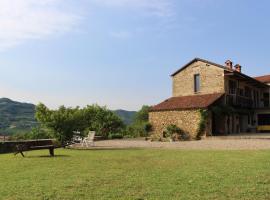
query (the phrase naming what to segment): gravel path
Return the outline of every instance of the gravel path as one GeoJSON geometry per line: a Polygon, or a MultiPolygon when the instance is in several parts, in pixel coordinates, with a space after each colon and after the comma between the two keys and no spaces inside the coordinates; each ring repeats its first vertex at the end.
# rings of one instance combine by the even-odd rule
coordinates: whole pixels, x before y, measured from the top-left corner
{"type": "MultiPolygon", "coordinates": [[[[91,147],[90,149],[110,149],[133,148],[161,148],[172,149],[195,150],[253,150],[266,149],[270,149],[270,139],[204,139],[206,140],[195,141],[175,142],[169,143],[171,142],[153,142],[141,140],[113,140],[99,141],[95,142],[95,147],[91,147]]],[[[78,145],[77,148],[81,148],[78,145]]]]}

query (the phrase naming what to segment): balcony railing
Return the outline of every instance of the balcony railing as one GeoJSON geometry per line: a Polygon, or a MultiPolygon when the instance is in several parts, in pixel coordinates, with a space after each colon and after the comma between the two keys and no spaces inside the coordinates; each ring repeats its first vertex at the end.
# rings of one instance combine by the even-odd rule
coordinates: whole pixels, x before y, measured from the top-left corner
{"type": "Polygon", "coordinates": [[[249,98],[240,96],[238,95],[226,95],[226,104],[230,106],[234,106],[244,108],[250,108],[259,107],[255,105],[253,100],[249,98]]]}

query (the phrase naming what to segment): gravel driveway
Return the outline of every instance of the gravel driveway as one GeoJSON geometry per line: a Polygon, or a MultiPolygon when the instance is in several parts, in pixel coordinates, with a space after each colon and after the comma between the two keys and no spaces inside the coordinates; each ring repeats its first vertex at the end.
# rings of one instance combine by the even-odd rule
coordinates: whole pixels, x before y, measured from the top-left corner
{"type": "MultiPolygon", "coordinates": [[[[160,148],[173,149],[196,150],[247,150],[270,149],[270,139],[265,138],[263,139],[206,139],[198,141],[173,142],[153,142],[141,140],[113,140],[99,141],[95,142],[95,146],[89,149],[110,149],[133,148],[160,148]]],[[[79,144],[76,148],[80,148],[79,144]]]]}

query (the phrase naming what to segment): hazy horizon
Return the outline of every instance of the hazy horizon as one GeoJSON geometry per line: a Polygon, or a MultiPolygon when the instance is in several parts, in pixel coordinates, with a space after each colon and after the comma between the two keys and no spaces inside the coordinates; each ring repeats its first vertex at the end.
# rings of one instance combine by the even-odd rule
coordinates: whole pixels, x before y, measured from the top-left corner
{"type": "Polygon", "coordinates": [[[263,0],[259,3],[251,0],[217,0],[96,0],[79,0],[75,2],[71,0],[1,0],[0,5],[0,96],[17,101],[37,104],[41,102],[52,108],[56,108],[61,105],[70,106],[82,106],[95,103],[113,109],[137,110],[143,105],[154,105],[171,96],[171,74],[195,57],[203,58],[217,63],[222,64],[228,59],[243,66],[243,73],[252,76],[270,74],[269,65],[270,47],[267,42],[270,33],[269,24],[269,1],[263,0]]]}

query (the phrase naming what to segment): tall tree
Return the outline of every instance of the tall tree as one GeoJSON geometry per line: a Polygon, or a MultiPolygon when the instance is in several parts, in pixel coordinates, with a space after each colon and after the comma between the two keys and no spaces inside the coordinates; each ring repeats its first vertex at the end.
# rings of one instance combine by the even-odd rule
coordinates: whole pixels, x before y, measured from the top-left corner
{"type": "Polygon", "coordinates": [[[70,141],[73,136],[73,132],[76,130],[83,132],[90,130],[96,131],[100,136],[107,137],[111,133],[116,133],[122,129],[124,125],[122,121],[116,114],[109,110],[105,107],[101,107],[97,105],[88,106],[82,109],[78,107],[74,108],[67,108],[63,106],[56,110],[51,110],[47,108],[44,104],[39,104],[36,108],[36,117],[38,121],[44,126],[52,130],[56,138],[63,143],[67,141],[70,141]]]}
{"type": "Polygon", "coordinates": [[[141,109],[136,113],[135,118],[135,122],[148,122],[149,118],[149,112],[151,107],[146,105],[143,105],[141,109]]]}
{"type": "Polygon", "coordinates": [[[152,129],[152,127],[150,123],[149,122],[149,112],[151,107],[146,105],[144,105],[136,114],[134,118],[134,122],[127,128],[128,134],[130,134],[134,136],[132,137],[137,137],[139,136],[144,137],[149,135],[149,133],[152,129]]]}

